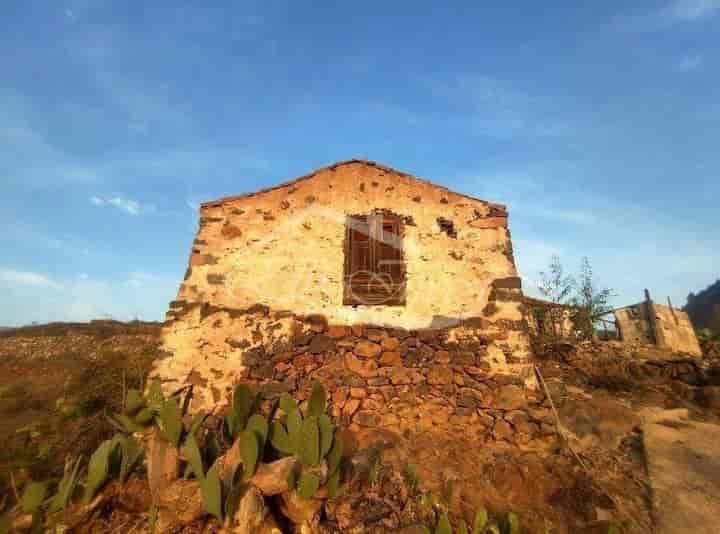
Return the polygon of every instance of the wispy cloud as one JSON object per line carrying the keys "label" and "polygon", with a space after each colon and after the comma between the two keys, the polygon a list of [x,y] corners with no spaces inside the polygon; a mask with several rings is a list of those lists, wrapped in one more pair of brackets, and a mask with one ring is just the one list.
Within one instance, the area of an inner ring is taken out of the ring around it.
{"label": "wispy cloud", "polygon": [[570,177],[576,174],[571,162],[549,161],[497,170],[493,173],[467,173],[456,181],[466,190],[478,197],[505,203],[509,206],[511,228],[522,230],[513,232],[513,241],[517,266],[523,281],[523,289],[528,294],[538,297],[537,284],[540,271],[545,270],[552,255],[557,253],[568,270],[575,271],[582,257],[588,255],[601,285],[614,288],[619,295],[612,301],[618,305],[637,301],[645,287],[660,293],[661,298],[670,295],[676,304],[682,305],[695,280],[712,280],[717,277],[718,247],[714,237],[702,237],[688,221],[679,222],[671,211],[664,213],[632,200],[609,196],[582,187],[582,183],[571,185]]}
{"label": "wispy cloud", "polygon": [[[595,209],[586,203],[584,193],[571,190],[567,185],[561,193],[551,193],[549,184],[562,179],[564,172],[555,170],[551,172],[539,165],[526,168],[510,169],[489,174],[485,173],[471,174],[459,178],[458,182],[463,184],[474,195],[487,200],[500,202],[507,205],[513,218],[519,214],[526,219],[537,219],[579,226],[588,226],[598,223],[598,216]],[[561,167],[563,163],[555,163]],[[540,203],[539,198],[544,199]]]}
{"label": "wispy cloud", "polygon": [[668,24],[672,24],[680,22],[691,22],[705,19],[716,15],[720,8],[720,0],[675,0],[661,9],[657,14],[659,20],[664,21]]}
{"label": "wispy cloud", "polygon": [[56,262],[60,258],[76,258],[80,256],[89,256],[92,252],[106,254],[113,251],[106,244],[92,242],[85,238],[65,233],[54,234],[18,218],[8,216],[4,217],[0,216],[0,226],[4,230],[0,234],[0,244],[9,243],[11,247],[20,247],[36,252],[41,250],[46,258],[50,253]]}
{"label": "wispy cloud", "polygon": [[155,282],[158,278],[156,275],[146,272],[141,271],[131,272],[128,278],[125,282],[125,285],[136,288],[147,286]]}
{"label": "wispy cloud", "polygon": [[196,213],[199,211],[200,203],[202,203],[198,200],[194,199],[187,198],[189,199],[186,199],[186,204],[190,210]]}
{"label": "wispy cloud", "polygon": [[69,60],[80,68],[84,68],[92,81],[105,97],[107,107],[118,114],[125,121],[129,135],[142,138],[152,130],[162,126],[177,130],[188,126],[188,115],[173,101],[171,87],[146,75],[136,74],[122,66],[138,52],[137,45],[124,34],[106,25],[92,25],[74,33],[62,44]]}
{"label": "wispy cloud", "polygon": [[[129,187],[124,184],[144,184],[151,180],[171,180],[176,184],[179,177],[186,182],[226,175],[226,168],[264,176],[272,167],[271,162],[253,147],[239,145],[205,145],[194,139],[184,141],[169,149],[147,150],[135,150],[109,155],[79,156],[59,145],[58,136],[51,136],[43,118],[36,115],[31,99],[12,91],[0,89],[0,145],[3,149],[0,165],[0,175],[12,184],[35,188],[54,188],[67,185],[82,185],[87,186],[103,183],[123,184],[117,189]],[[211,193],[209,199],[218,193]],[[193,190],[187,193],[192,196]]]}
{"label": "wispy cloud", "polygon": [[92,196],[89,199],[90,203],[98,207],[109,206],[114,207],[131,215],[136,216],[142,213],[149,213],[155,211],[155,206],[151,204],[141,204],[139,201],[118,195],[106,197]]}
{"label": "wispy cloud", "polygon": [[571,123],[562,117],[554,107],[552,98],[530,93],[520,88],[514,83],[475,73],[464,73],[447,80],[426,80],[421,83],[437,98],[445,100],[450,122],[457,122],[482,135],[504,138],[518,136],[545,137],[557,137],[565,134],[572,129]]}
{"label": "wispy cloud", "polygon": [[45,275],[29,271],[20,271],[8,269],[0,269],[0,284],[12,286],[28,286],[50,288],[60,290],[64,287]]}
{"label": "wispy cloud", "polygon": [[538,239],[534,239],[514,238],[513,245],[517,268],[522,279],[523,291],[525,294],[536,297],[540,297],[541,295],[538,289],[539,283],[539,273],[547,268],[548,262],[553,255],[564,256],[565,252],[559,245],[548,240]]}
{"label": "wispy cloud", "polygon": [[547,208],[536,206],[526,206],[526,210],[528,215],[561,222],[586,226],[596,224],[598,220],[596,215],[592,212],[587,210],[566,208]]}
{"label": "wispy cloud", "polygon": [[178,283],[177,277],[144,271],[131,272],[110,278],[96,277],[82,273],[63,279],[61,283],[48,276],[34,272],[0,269],[0,286],[9,290],[3,293],[5,307],[0,307],[0,325],[21,325],[36,322],[43,323],[56,320],[83,321],[100,318],[112,318],[120,320],[128,320],[139,318],[150,320],[161,320],[166,309],[167,303],[176,294]]}
{"label": "wispy cloud", "polygon": [[672,62],[671,69],[676,72],[685,73],[695,71],[699,69],[703,66],[704,61],[702,56],[698,55],[686,55],[676,59]]}
{"label": "wispy cloud", "polygon": [[0,162],[0,171],[12,181],[34,186],[57,185],[92,182],[97,180],[97,176],[93,169],[85,165],[50,141],[40,128],[35,127],[29,117],[28,110],[32,108],[23,96],[4,90],[0,92],[0,143],[3,147],[3,158]]}
{"label": "wispy cloud", "polygon": [[711,18],[720,13],[720,0],[674,0],[653,11],[639,11],[622,13],[616,19],[619,26],[627,30],[648,31],[664,29],[680,24],[697,23]]}

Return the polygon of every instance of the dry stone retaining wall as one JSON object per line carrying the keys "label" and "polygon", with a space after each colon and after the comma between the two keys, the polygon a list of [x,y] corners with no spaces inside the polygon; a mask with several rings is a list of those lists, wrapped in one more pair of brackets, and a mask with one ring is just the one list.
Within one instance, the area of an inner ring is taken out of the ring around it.
{"label": "dry stone retaining wall", "polygon": [[313,381],[319,380],[328,391],[331,415],[352,431],[368,428],[383,428],[399,432],[431,430],[470,432],[480,441],[493,438],[522,443],[555,433],[552,414],[546,401],[538,389],[527,389],[524,382],[529,366],[515,372],[493,372],[496,357],[489,349],[494,342],[472,328],[425,330],[418,331],[368,326],[329,326],[321,315],[296,318],[292,346],[271,355],[259,348],[248,354],[242,381],[257,384],[270,397],[286,392],[300,399],[308,398]]}

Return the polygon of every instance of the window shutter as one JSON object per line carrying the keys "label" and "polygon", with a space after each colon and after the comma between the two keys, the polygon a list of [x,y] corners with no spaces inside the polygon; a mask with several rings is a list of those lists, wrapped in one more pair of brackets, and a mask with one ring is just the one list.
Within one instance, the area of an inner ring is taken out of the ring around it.
{"label": "window shutter", "polygon": [[376,272],[380,273],[387,278],[390,283],[397,284],[402,282],[403,271],[402,244],[400,238],[400,232],[399,223],[391,219],[386,219],[382,221],[381,230],[377,240],[377,263]]}
{"label": "window shutter", "polygon": [[348,217],[347,224],[345,258],[344,303],[351,305],[357,304],[380,305],[400,305],[405,303],[405,270],[402,245],[401,222],[398,217],[382,213],[374,213],[367,216],[358,216]]}
{"label": "window shutter", "polygon": [[356,276],[361,276],[363,272],[372,271],[371,256],[370,240],[368,223],[357,219],[349,230],[350,256],[349,274]]}

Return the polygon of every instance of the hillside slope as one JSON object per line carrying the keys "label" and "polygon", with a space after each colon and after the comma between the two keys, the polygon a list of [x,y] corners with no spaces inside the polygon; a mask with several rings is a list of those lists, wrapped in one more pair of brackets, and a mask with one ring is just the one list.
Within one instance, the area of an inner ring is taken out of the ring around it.
{"label": "hillside slope", "polygon": [[11,472],[18,484],[30,477],[37,479],[61,474],[66,456],[89,455],[101,441],[114,433],[104,413],[120,410],[124,388],[139,387],[146,376],[159,344],[159,323],[121,323],[113,321],[95,321],[91,323],[58,323],[7,330],[0,334],[0,442],[4,444],[0,456],[0,496],[8,491]]}
{"label": "hillside slope", "polygon": [[716,335],[720,334],[720,280],[717,281],[705,289],[696,294],[691,292],[688,296],[688,302],[683,308],[688,314],[696,330],[709,329]]}

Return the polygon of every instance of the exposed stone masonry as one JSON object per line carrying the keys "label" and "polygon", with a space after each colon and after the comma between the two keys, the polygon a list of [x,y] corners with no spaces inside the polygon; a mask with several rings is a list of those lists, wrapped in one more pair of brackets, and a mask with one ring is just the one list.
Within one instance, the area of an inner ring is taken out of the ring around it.
{"label": "exposed stone masonry", "polygon": [[398,432],[432,430],[473,432],[479,441],[484,437],[522,443],[543,436],[551,436],[555,431],[552,413],[539,390],[526,388],[522,373],[509,374],[493,372],[498,363],[488,348],[493,342],[472,328],[425,330],[414,331],[366,326],[328,326],[321,315],[294,319],[292,346],[271,355],[261,349],[247,351],[245,359],[246,369],[241,380],[259,385],[270,398],[287,392],[300,399],[307,398],[314,380],[320,381],[328,391],[331,415],[352,431],[368,428],[384,428]]}
{"label": "exposed stone masonry", "polygon": [[[333,414],[354,429],[377,427],[404,429],[471,425],[503,437],[538,435],[549,431],[529,360],[529,342],[520,280],[514,261],[506,208],[501,205],[459,194],[427,181],[369,161],[351,160],[318,170],[308,175],[266,190],[203,204],[186,275],[166,316],[162,334],[164,357],[157,362],[151,376],[159,377],[167,394],[191,383],[195,388],[190,410],[218,413],[226,406],[235,383],[253,380],[274,394],[283,391],[304,395],[313,380],[321,380],[332,394]],[[347,215],[392,212],[403,219],[402,254],[405,284],[404,305],[345,304]]]}

